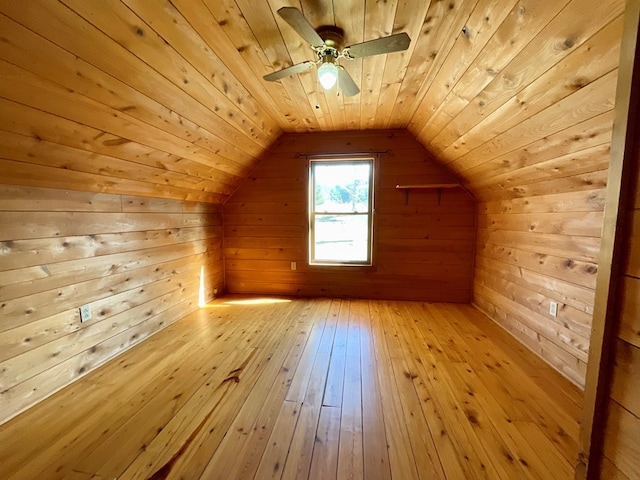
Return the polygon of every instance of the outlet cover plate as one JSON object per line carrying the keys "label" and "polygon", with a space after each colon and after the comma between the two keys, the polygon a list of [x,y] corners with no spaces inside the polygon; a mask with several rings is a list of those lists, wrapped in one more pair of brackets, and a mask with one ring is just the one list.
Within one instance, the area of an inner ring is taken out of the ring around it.
{"label": "outlet cover plate", "polygon": [[549,314],[554,317],[557,317],[557,309],[558,305],[557,302],[553,301],[551,301],[549,307]]}
{"label": "outlet cover plate", "polygon": [[81,307],[80,308],[80,318],[83,323],[89,320],[91,320],[91,309],[90,305],[85,305]]}

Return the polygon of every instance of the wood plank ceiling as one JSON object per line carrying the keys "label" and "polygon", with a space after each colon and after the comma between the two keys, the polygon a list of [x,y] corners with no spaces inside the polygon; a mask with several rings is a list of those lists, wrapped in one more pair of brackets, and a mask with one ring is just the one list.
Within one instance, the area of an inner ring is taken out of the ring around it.
{"label": "wood plank ceiling", "polygon": [[[283,133],[397,128],[408,129],[424,146],[472,187],[475,193],[490,199],[492,190],[512,180],[514,168],[532,174],[527,158],[510,159],[500,156],[551,133],[588,121],[573,136],[589,131],[595,136],[583,146],[584,150],[608,142],[624,2],[585,0],[332,0],[104,0],[96,3],[83,0],[0,0],[0,170],[5,183],[174,198],[222,203]],[[264,82],[261,76],[291,64],[313,59],[313,52],[275,12],[284,5],[300,8],[313,25],[334,24],[345,29],[347,45],[404,31],[413,38],[408,51],[344,62],[362,92],[353,98],[320,89],[314,70],[273,83]]]}

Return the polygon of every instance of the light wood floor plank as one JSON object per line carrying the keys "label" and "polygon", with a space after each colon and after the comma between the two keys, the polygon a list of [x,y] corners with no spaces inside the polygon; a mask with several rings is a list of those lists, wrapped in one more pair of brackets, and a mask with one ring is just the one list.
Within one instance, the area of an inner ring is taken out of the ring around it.
{"label": "light wood floor plank", "polygon": [[417,393],[414,382],[417,377],[417,372],[409,367],[405,360],[405,346],[400,339],[400,333],[403,323],[409,319],[407,311],[403,309],[403,304],[399,302],[391,302],[385,324],[386,338],[393,361],[393,370],[397,388],[400,398],[411,444],[415,459],[419,477],[423,479],[444,479],[445,476],[433,438],[433,433],[423,413]]}
{"label": "light wood floor plank", "polygon": [[[186,345],[187,351],[180,356],[175,356],[174,367],[167,376],[155,382],[152,389],[144,390],[130,401],[131,411],[118,417],[118,422],[110,420],[110,428],[103,433],[110,436],[85,445],[85,459],[79,466],[84,471],[95,471],[105,476],[116,475],[127,467],[155,438],[173,420],[177,412],[184,408],[202,386],[202,379],[206,378],[209,382],[216,378],[221,379],[237,360],[234,354],[236,344],[247,338],[251,322],[241,325],[229,325],[220,338],[215,338],[211,344],[194,345],[192,342]],[[148,421],[148,411],[154,412],[153,422]],[[115,455],[118,461],[110,458]]]}
{"label": "light wood floor plank", "polygon": [[378,379],[384,417],[384,422],[389,453],[389,461],[392,478],[419,479],[416,463],[407,428],[393,370],[392,361],[383,325],[386,315],[386,305],[379,302],[370,302],[371,322],[371,330],[375,340],[375,352],[378,369]]}
{"label": "light wood floor plank", "polygon": [[[457,374],[457,370],[461,368],[469,370],[469,364],[465,360],[471,358],[470,350],[464,341],[452,327],[450,321],[438,327],[447,330],[447,342],[443,348],[447,349],[452,344],[457,345],[459,354],[464,356],[465,362],[451,362],[448,368],[441,374],[450,387],[455,398],[460,400],[460,406],[468,422],[460,421],[464,426],[472,428],[469,437],[471,442],[479,441],[479,445],[475,448],[482,454],[486,454],[485,458],[489,460],[498,473],[500,478],[526,478],[519,465],[514,459],[513,454],[508,448],[503,438],[496,430],[490,419],[490,417],[478,401],[473,390],[469,390]],[[438,316],[438,320],[442,317]]]}
{"label": "light wood floor plank", "polygon": [[370,300],[226,297],[218,300],[167,328],[0,427],[0,478],[15,479],[211,479],[368,479],[379,480],[440,479],[573,479],[581,403],[580,392],[468,305]]}
{"label": "light wood floor plank", "polygon": [[341,407],[341,403],[343,394],[343,387],[345,367],[346,343],[347,339],[349,315],[350,303],[347,301],[340,301],[340,311],[337,319],[336,330],[331,355],[331,359],[326,384],[323,403],[324,406]]}
{"label": "light wood floor plank", "polygon": [[350,312],[349,316],[345,357],[346,362],[341,415],[337,480],[355,480],[364,478],[363,425],[362,411],[363,407],[361,364],[360,358],[361,352],[361,318],[355,306],[350,305]]}
{"label": "light wood floor plank", "polygon": [[305,393],[299,419],[294,432],[282,478],[294,480],[308,477],[312,458],[314,444],[316,440],[317,431],[333,344],[336,330],[337,319],[340,311],[340,300],[333,300],[331,304],[315,358]]}
{"label": "light wood floor plank", "polygon": [[[447,356],[446,347],[440,344],[439,337],[440,328],[445,326],[430,313],[425,317],[425,313],[420,313],[415,323],[427,349],[416,347],[416,352],[424,369],[424,375],[430,384],[431,397],[442,416],[446,431],[450,434],[461,462],[467,478],[487,479],[500,478],[499,474],[489,457],[471,424],[475,417],[463,407],[467,394],[458,395],[455,387],[448,377],[447,371],[454,365],[464,363],[459,361],[453,362],[449,359],[459,360],[461,358]],[[443,332],[446,338],[447,331]]]}
{"label": "light wood floor plank", "polygon": [[[270,359],[271,374],[262,374],[236,418],[203,473],[203,478],[213,478],[216,472],[224,472],[227,479],[239,479],[252,478],[258,466],[267,442],[272,431],[285,396],[293,377],[315,319],[321,307],[319,302],[314,303],[310,302],[306,309],[312,315],[300,315],[293,326],[295,335],[290,336],[288,344]],[[283,362],[278,360],[284,356]]]}
{"label": "light wood floor plank", "polygon": [[[523,416],[544,428],[551,439],[557,444],[567,460],[572,464],[578,453],[577,439],[579,432],[579,426],[573,418],[581,412],[579,408],[568,409],[563,402],[559,405],[557,401],[549,398],[555,394],[548,394],[541,386],[537,384],[538,380],[527,375],[527,371],[521,368],[522,360],[508,354],[501,349],[496,347],[492,338],[487,337],[480,340],[482,345],[476,343],[475,348],[483,354],[484,364],[490,373],[506,392],[506,396],[503,396],[503,405],[518,406],[523,413],[519,418]],[[452,323],[457,322],[455,313],[450,312],[450,305],[439,306],[439,317],[447,319]],[[485,323],[485,319],[480,317],[479,312],[473,311],[471,318]],[[554,379],[557,372],[549,372],[547,367],[547,377]],[[571,391],[573,386],[564,382],[564,390]],[[470,356],[470,361],[476,361],[481,357],[477,356]],[[539,365],[544,370],[546,366]]]}
{"label": "light wood floor plank", "polygon": [[[288,370],[284,365],[289,356],[293,357],[293,364],[299,358],[300,348],[304,340],[288,333],[299,332],[303,337],[307,334],[303,319],[297,320],[295,314],[297,310],[286,305],[278,318],[270,317],[278,321],[278,327],[270,329],[271,344],[259,344],[263,354],[263,362],[256,370],[256,381],[249,381],[244,390],[246,393],[237,404],[238,411],[228,427],[217,428],[218,436],[212,436],[210,442],[218,443],[217,448],[210,447],[196,449],[200,452],[199,461],[194,461],[193,456],[186,456],[181,460],[185,467],[175,468],[188,478],[211,478],[215,472],[224,471],[226,478],[246,478],[241,471],[247,466],[242,464],[241,460],[250,461],[255,452],[250,451],[260,441],[252,434],[263,433],[269,428],[260,421],[264,415],[269,418],[274,403],[279,407],[286,392]],[[216,451],[212,457],[204,452]],[[242,456],[237,454],[243,452]]]}
{"label": "light wood floor plank", "polygon": [[[459,460],[462,458],[456,450],[453,440],[444,422],[442,408],[434,396],[437,392],[429,379],[419,353],[425,351],[425,343],[415,321],[406,324],[405,328],[398,328],[397,333],[400,340],[404,343],[403,356],[406,363],[407,371],[411,373],[416,391],[421,401],[421,409],[430,428],[439,458],[447,478],[473,478],[472,472],[466,470]],[[406,313],[411,320],[416,318],[409,308],[410,304],[403,304],[408,308]]]}
{"label": "light wood floor plank", "polygon": [[377,378],[378,366],[375,353],[375,340],[371,328],[369,302],[361,300],[354,302],[352,310],[354,317],[356,314],[361,326],[361,371],[362,393],[363,439],[364,467],[365,478],[377,480],[389,480],[391,475],[384,418],[384,412],[379,383]]}
{"label": "light wood floor plank", "polygon": [[340,434],[340,409],[332,406],[323,406],[321,409],[313,451],[311,467],[308,478],[311,480],[323,480],[329,478],[337,478],[337,473],[338,451],[339,443],[337,440]]}

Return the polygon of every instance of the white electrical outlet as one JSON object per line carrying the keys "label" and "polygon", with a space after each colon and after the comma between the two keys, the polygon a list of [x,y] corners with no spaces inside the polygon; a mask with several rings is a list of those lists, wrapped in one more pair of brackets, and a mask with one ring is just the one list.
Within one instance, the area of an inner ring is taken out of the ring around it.
{"label": "white electrical outlet", "polygon": [[89,320],[91,320],[92,316],[91,315],[91,309],[90,305],[85,305],[81,307],[80,308],[80,316],[81,322],[85,322]]}
{"label": "white electrical outlet", "polygon": [[554,317],[557,317],[557,312],[558,306],[557,302],[554,301],[550,301],[549,310],[549,314]]}
{"label": "white electrical outlet", "polygon": [[297,268],[297,262],[291,262],[291,270],[296,270]]}

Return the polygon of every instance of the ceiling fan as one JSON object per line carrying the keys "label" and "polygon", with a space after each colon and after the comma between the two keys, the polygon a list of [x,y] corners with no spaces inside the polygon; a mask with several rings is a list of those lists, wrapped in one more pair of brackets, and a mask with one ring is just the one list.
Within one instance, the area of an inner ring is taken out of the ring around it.
{"label": "ceiling fan", "polygon": [[263,78],[268,81],[276,81],[288,76],[306,71],[313,66],[317,66],[318,78],[324,89],[331,89],[337,82],[345,96],[355,96],[361,91],[348,72],[336,62],[341,58],[352,59],[406,50],[409,46],[411,39],[405,32],[349,46],[343,48],[344,31],[340,28],[335,26],[324,26],[314,29],[300,10],[294,7],[282,7],[277,12],[311,47],[316,54],[318,60],[302,62],[264,76]]}

